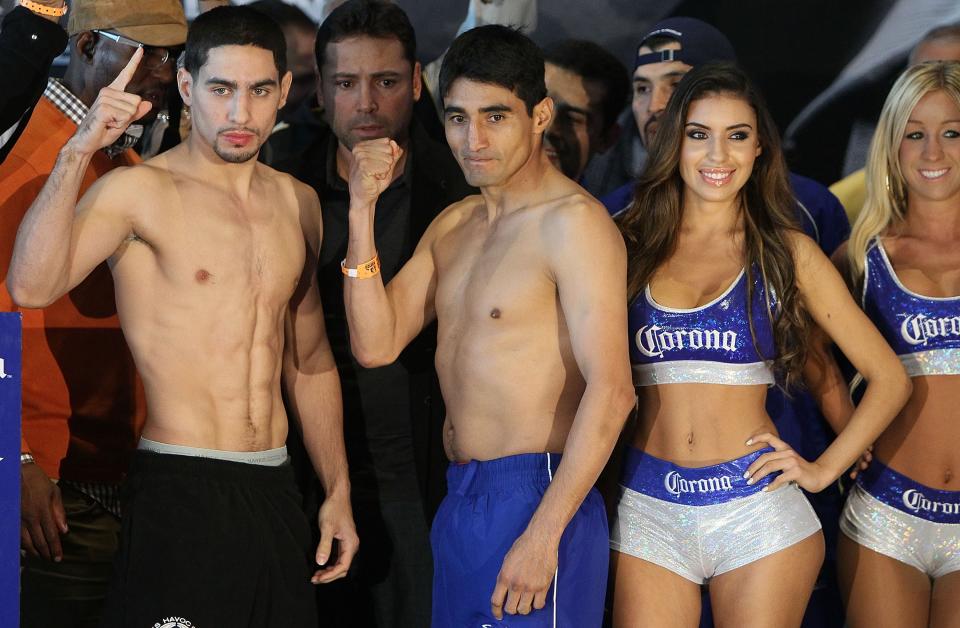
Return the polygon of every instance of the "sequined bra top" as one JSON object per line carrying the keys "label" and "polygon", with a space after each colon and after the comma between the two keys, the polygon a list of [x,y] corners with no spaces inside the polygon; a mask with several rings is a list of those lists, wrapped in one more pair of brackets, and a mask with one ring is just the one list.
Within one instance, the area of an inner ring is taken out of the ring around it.
{"label": "sequined bra top", "polygon": [[765,301],[767,293],[759,274],[755,272],[753,303],[751,310],[757,341],[755,346],[747,315],[747,279],[744,269],[724,293],[706,305],[691,309],[678,309],[659,305],[653,299],[648,285],[632,304],[629,311],[630,346],[635,386],[677,383],[707,383],[737,385],[774,384],[774,378],[769,362],[775,354],[775,346]]}
{"label": "sequined bra top", "polygon": [[879,239],[875,239],[868,250],[866,256],[862,304],[864,310],[899,357],[909,376],[960,374],[960,297],[928,297],[912,292],[901,283]]}

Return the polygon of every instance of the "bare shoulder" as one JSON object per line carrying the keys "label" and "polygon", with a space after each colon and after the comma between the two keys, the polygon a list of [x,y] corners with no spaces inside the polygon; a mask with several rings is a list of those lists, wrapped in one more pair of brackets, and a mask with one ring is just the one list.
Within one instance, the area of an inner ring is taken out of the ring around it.
{"label": "bare shoulder", "polygon": [[482,211],[484,202],[482,196],[478,194],[469,196],[448,206],[435,217],[424,235],[424,239],[436,240],[451,232],[474,216],[476,212]]}
{"label": "bare shoulder", "polygon": [[798,274],[803,272],[812,268],[820,267],[825,263],[829,264],[829,260],[814,240],[799,230],[792,230],[787,232],[786,239],[791,251]]}
{"label": "bare shoulder", "polygon": [[165,183],[169,181],[168,172],[152,160],[135,165],[116,167],[97,179],[84,195],[84,202],[88,202],[94,207],[104,207],[108,205],[122,205],[126,211],[133,211],[150,205],[161,196],[165,189]]}
{"label": "bare shoulder", "polygon": [[274,169],[264,164],[257,163],[257,174],[272,187],[285,194],[289,194],[291,199],[296,199],[297,204],[301,206],[315,206],[318,210],[319,206],[318,197],[314,189],[291,175]]}
{"label": "bare shoulder", "polygon": [[598,240],[606,244],[616,242],[619,246],[623,246],[623,241],[615,224],[602,204],[583,190],[550,201],[544,205],[542,224],[543,235],[551,242],[557,243],[583,240],[586,245],[591,240]]}

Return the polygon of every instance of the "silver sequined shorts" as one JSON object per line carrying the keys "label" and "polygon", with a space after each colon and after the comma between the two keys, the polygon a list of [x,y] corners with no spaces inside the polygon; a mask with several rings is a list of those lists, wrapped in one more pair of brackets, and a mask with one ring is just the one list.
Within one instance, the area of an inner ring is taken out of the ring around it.
{"label": "silver sequined shorts", "polygon": [[748,465],[767,449],[715,466],[699,468],[680,467],[634,450],[629,450],[616,518],[611,522],[611,549],[640,558],[670,570],[698,584],[702,584],[711,578],[761,559],[797,543],[818,531],[821,525],[806,497],[796,485],[790,484],[771,492],[761,490],[771,479],[749,486],[742,476]]}
{"label": "silver sequined shorts", "polygon": [[874,461],[850,491],[840,521],[840,527],[846,536],[860,545],[918,569],[933,579],[960,570],[960,521],[960,500],[960,492],[937,491],[918,484],[906,477]]}

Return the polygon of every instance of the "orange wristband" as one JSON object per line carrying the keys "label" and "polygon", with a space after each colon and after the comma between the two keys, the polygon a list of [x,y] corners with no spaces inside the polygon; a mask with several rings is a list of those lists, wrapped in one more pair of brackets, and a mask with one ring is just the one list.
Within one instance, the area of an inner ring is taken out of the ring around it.
{"label": "orange wristband", "polygon": [[372,277],[380,273],[380,265],[379,256],[375,255],[373,258],[359,265],[355,268],[347,268],[345,259],[341,261],[341,270],[343,275],[352,278],[364,279]]}
{"label": "orange wristband", "polygon": [[54,8],[39,4],[30,0],[19,0],[19,4],[30,11],[37,14],[55,17],[61,17],[67,13],[68,9],[66,3],[60,8]]}

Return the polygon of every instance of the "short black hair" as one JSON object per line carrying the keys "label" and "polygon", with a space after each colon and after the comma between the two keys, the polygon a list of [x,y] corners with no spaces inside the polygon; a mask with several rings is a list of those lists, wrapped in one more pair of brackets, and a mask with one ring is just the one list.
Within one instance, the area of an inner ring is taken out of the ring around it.
{"label": "short black hair", "polygon": [[290,27],[297,27],[313,32],[317,27],[313,20],[303,11],[298,7],[280,0],[257,0],[244,6],[253,9],[271,18],[283,29]]}
{"label": "short black hair", "polygon": [[286,50],[285,38],[278,24],[272,20],[264,19],[264,15],[250,8],[239,6],[221,6],[208,11],[198,16],[190,26],[187,37],[184,62],[184,68],[195,77],[207,60],[209,51],[220,46],[235,45],[241,46],[250,45],[270,51],[274,58],[275,65],[281,79],[287,71]]}
{"label": "short black hair", "polygon": [[618,116],[627,103],[630,92],[630,79],[626,66],[611,53],[599,45],[591,41],[570,39],[555,43],[544,50],[545,61],[580,76],[585,80],[597,82],[605,89],[601,105],[604,131],[615,124]]}
{"label": "short black hair", "polygon": [[322,71],[328,44],[338,42],[351,37],[364,36],[379,39],[394,39],[399,41],[403,47],[404,57],[413,66],[416,61],[416,41],[415,32],[406,13],[397,5],[381,0],[349,0],[333,10],[321,24],[317,33],[315,44],[315,53],[317,68]]}
{"label": "short black hair", "polygon": [[544,78],[544,57],[539,47],[529,38],[516,29],[500,25],[487,25],[468,30],[455,39],[444,57],[439,76],[439,86],[441,101],[445,98],[453,82],[460,78],[501,86],[512,91],[525,103],[528,114],[532,114],[533,107],[546,97],[546,88]]}

